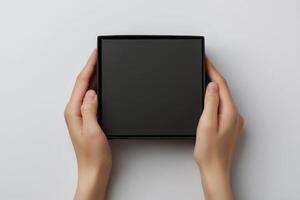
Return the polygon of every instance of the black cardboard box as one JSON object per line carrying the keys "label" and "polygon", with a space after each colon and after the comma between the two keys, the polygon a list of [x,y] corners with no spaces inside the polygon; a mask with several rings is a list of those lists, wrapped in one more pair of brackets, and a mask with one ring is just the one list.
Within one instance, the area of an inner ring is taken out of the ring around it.
{"label": "black cardboard box", "polygon": [[108,138],[191,138],[195,137],[197,125],[201,114],[202,113],[206,82],[205,64],[204,41],[204,37],[200,36],[177,36],[155,35],[118,35],[116,36],[98,36],[97,88],[98,98],[98,120],[101,126]]}

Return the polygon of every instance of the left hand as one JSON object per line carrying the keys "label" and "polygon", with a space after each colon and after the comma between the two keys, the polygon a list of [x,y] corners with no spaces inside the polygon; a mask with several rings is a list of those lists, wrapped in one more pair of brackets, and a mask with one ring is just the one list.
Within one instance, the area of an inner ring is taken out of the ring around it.
{"label": "left hand", "polygon": [[89,200],[96,199],[104,199],[110,175],[112,163],[112,156],[108,141],[103,131],[97,121],[97,96],[94,90],[88,90],[90,80],[96,64],[97,58],[97,53],[95,49],[87,63],[77,78],[70,100],[65,109],[65,118],[69,132],[76,154],[78,167],[78,181],[75,199],[85,199]]}

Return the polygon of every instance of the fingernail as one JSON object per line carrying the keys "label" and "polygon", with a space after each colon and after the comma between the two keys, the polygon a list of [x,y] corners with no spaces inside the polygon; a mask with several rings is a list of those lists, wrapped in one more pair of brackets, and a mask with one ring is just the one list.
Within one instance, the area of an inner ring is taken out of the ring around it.
{"label": "fingernail", "polygon": [[207,87],[207,91],[211,93],[217,93],[218,91],[218,85],[214,82],[210,82]]}
{"label": "fingernail", "polygon": [[89,90],[86,92],[85,99],[88,100],[94,100],[94,99],[96,96],[96,94],[94,90]]}

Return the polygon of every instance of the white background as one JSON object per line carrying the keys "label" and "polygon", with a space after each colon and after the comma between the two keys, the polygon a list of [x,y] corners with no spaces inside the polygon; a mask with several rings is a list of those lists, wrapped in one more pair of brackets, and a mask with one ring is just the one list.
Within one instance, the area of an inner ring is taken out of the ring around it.
{"label": "white background", "polygon": [[[246,1],[234,0],[223,1],[211,0],[154,0],[150,1],[136,0],[83,1],[63,0],[40,1],[36,0],[18,1],[2,1],[0,3],[0,177],[0,199],[6,200],[25,199],[61,200],[72,199],[76,184],[76,160],[63,118],[63,111],[77,75],[83,66],[88,56],[96,46],[96,36],[102,34],[179,34],[202,35],[206,36],[206,49],[209,57],[228,80],[237,104],[246,121],[245,130],[236,154],[232,177],[234,189],[237,199],[250,200],[267,200],[300,199],[299,183],[300,175],[300,124],[299,120],[300,104],[300,0],[250,0]],[[198,171],[193,160],[193,141],[114,141],[112,145],[114,161],[114,170],[108,199],[118,200],[187,199],[203,199]]]}

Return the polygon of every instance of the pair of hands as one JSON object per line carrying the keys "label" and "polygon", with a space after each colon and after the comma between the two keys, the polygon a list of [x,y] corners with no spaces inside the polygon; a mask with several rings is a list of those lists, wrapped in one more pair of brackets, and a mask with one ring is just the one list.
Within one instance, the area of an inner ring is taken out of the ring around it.
{"label": "pair of hands", "polygon": [[[230,167],[232,158],[243,124],[243,119],[238,112],[225,79],[220,74],[207,59],[207,71],[212,82],[208,84],[205,96],[205,103],[203,112],[198,124],[196,142],[194,152],[194,157],[200,169],[203,188],[207,200],[214,199],[233,199],[230,183]],[[103,131],[97,121],[97,96],[94,90],[88,90],[90,80],[92,76],[97,60],[96,50],[94,50],[86,65],[78,76],[70,99],[65,110],[65,117],[70,135],[76,154],[78,166],[78,181],[75,199],[80,200],[84,200],[105,199],[106,190],[108,185],[112,164],[112,156],[110,147],[107,139]]]}

